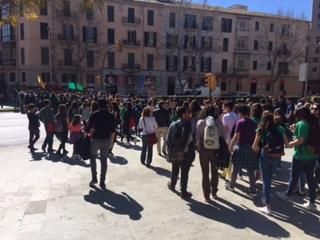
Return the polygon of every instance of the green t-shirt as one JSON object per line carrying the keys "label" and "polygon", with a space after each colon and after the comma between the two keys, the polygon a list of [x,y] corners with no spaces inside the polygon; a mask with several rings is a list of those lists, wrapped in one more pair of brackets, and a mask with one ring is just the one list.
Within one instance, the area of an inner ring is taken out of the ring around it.
{"label": "green t-shirt", "polygon": [[[281,135],[285,135],[286,130],[281,126],[279,125],[277,126],[277,130]],[[265,140],[267,132],[264,132],[261,136],[260,144],[263,146],[265,145]],[[257,129],[256,132],[259,132],[259,129]]]}
{"label": "green t-shirt", "polygon": [[310,152],[307,147],[307,140],[309,135],[309,131],[310,127],[308,123],[302,120],[297,123],[296,126],[294,133],[295,140],[296,139],[302,138],[304,139],[304,143],[302,145],[294,147],[294,152],[293,157],[298,160],[308,161],[309,160],[313,160],[317,158],[317,156]]}

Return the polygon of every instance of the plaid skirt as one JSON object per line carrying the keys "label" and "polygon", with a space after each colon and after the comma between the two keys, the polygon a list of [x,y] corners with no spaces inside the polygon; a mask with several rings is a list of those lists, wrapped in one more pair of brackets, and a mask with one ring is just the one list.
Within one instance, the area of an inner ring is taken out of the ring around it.
{"label": "plaid skirt", "polygon": [[252,150],[252,146],[250,145],[238,145],[238,147],[237,147],[232,155],[231,159],[234,166],[246,169],[258,169],[258,163],[259,165],[258,159],[258,155]]}

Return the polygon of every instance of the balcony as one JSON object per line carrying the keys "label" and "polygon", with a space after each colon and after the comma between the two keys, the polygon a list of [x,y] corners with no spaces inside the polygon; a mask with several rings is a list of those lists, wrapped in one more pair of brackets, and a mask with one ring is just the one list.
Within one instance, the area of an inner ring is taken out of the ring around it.
{"label": "balcony", "polygon": [[123,17],[122,20],[123,24],[128,25],[132,25],[130,26],[135,25],[137,26],[141,24],[141,19],[139,18],[133,18]]}
{"label": "balcony", "polygon": [[135,64],[129,63],[131,64],[124,63],[126,64],[122,64],[123,71],[127,72],[128,73],[136,73],[140,71],[140,64]]}
{"label": "balcony", "polygon": [[66,36],[63,34],[58,34],[58,40],[63,41],[75,42],[79,41],[79,37],[77,36]]}
{"label": "balcony", "polygon": [[78,16],[77,12],[73,12],[68,10],[57,10],[57,16],[61,17],[70,18],[77,18]]}
{"label": "balcony", "polygon": [[177,71],[177,66],[175,65],[170,65],[168,66],[167,66],[166,70],[169,71],[173,71],[171,72]]}
{"label": "balcony", "polygon": [[239,75],[243,76],[244,75],[248,75],[249,73],[249,68],[234,68],[234,73],[235,75]]}
{"label": "balcony", "polygon": [[125,47],[139,47],[141,43],[139,42],[141,41],[134,40],[136,41],[129,40],[131,41],[127,40],[122,40],[122,45]]}
{"label": "balcony", "polygon": [[196,71],[196,67],[194,66],[184,66],[183,69],[183,71],[188,72],[192,72]]}
{"label": "balcony", "polygon": [[70,67],[79,65],[76,63],[78,62],[74,60],[72,61],[66,61],[61,59],[59,60],[58,61],[58,66],[65,66]]}

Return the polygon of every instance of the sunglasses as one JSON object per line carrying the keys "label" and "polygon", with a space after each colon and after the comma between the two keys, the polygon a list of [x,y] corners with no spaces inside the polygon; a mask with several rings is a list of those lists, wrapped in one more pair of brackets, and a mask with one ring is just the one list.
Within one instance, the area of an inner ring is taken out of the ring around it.
{"label": "sunglasses", "polygon": [[320,109],[316,107],[312,107],[311,110],[312,110],[316,111]]}

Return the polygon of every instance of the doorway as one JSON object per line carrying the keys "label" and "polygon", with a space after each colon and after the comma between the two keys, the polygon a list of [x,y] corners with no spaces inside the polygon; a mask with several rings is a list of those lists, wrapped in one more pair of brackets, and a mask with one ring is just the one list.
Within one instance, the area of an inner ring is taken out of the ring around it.
{"label": "doorway", "polygon": [[175,77],[168,77],[167,88],[167,94],[170,95],[175,95],[175,88],[176,82]]}

